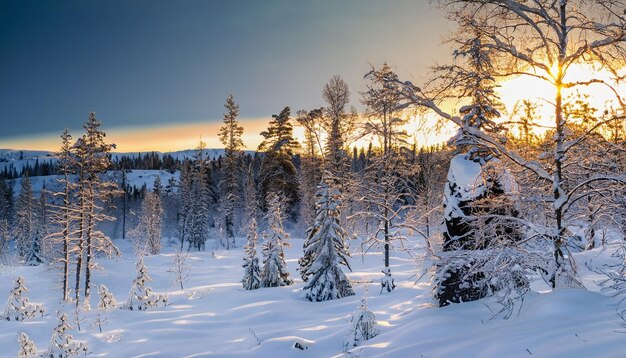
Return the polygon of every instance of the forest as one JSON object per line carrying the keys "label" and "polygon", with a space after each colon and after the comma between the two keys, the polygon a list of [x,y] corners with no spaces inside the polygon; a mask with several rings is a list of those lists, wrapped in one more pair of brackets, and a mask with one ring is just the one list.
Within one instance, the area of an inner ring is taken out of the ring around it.
{"label": "forest", "polygon": [[[0,293],[9,295],[0,326],[1,355],[60,357],[106,352],[112,356],[159,356],[302,355],[306,349],[314,356],[569,356],[573,355],[618,356],[624,352],[623,335],[626,292],[626,101],[623,82],[626,75],[626,5],[621,1],[438,0],[437,4],[458,27],[447,42],[455,48],[446,64],[435,65],[419,85],[394,72],[393,63],[374,66],[363,77],[366,90],[354,93],[340,75],[332,76],[320,90],[319,108],[276,108],[257,148],[245,148],[236,94],[227,95],[218,139],[224,148],[210,149],[201,140],[193,150],[168,153],[116,153],[94,112],[89,113],[81,134],[61,132],[56,153],[37,155],[16,151],[0,162],[0,273],[3,278]],[[550,88],[541,102],[522,97],[509,109],[502,83],[527,77]],[[170,324],[187,327],[184,332],[169,328],[141,336],[162,312]],[[19,337],[12,333],[22,321],[45,322],[46,330],[26,325],[19,326]],[[203,346],[202,335],[220,335],[221,325],[229,341],[212,338]],[[424,145],[417,137],[446,138],[436,145]],[[539,335],[524,336],[534,324],[545,328]],[[560,326],[575,316],[571,333]],[[33,303],[26,297],[29,292],[44,303]],[[470,336],[472,329],[484,333],[483,339]],[[488,337],[498,337],[498,343],[489,348]],[[450,323],[457,315],[469,321]],[[233,312],[246,308],[246,318]],[[154,282],[147,270],[155,266]],[[596,330],[589,321],[603,322]],[[79,340],[66,333],[73,328]],[[114,299],[128,294],[125,303]]]}

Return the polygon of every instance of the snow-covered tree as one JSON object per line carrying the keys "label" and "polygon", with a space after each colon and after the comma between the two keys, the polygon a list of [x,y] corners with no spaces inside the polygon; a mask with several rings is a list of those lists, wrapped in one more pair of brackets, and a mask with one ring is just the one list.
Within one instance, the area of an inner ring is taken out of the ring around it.
{"label": "snow-covered tree", "polygon": [[171,265],[168,271],[172,276],[172,284],[175,286],[180,286],[180,290],[184,290],[184,284],[189,278],[191,267],[187,261],[188,257],[187,253],[180,250],[177,250],[172,259]]}
{"label": "snow-covered tree", "polygon": [[43,315],[45,311],[44,307],[41,305],[30,303],[29,299],[22,294],[29,291],[25,285],[25,279],[21,276],[17,278],[15,285],[11,291],[10,291],[6,306],[0,318],[0,319],[22,321],[26,319],[32,318],[37,314]]}
{"label": "snow-covered tree", "polygon": [[235,104],[232,94],[227,99],[225,106],[227,113],[225,113],[223,118],[224,126],[221,127],[218,136],[225,149],[225,156],[223,161],[221,186],[222,188],[221,204],[224,220],[224,225],[226,237],[226,242],[227,250],[233,242],[234,244],[235,231],[241,218],[241,203],[242,199],[240,193],[242,188],[241,183],[241,165],[244,145],[242,140],[243,128],[236,119],[239,113],[239,106]]}
{"label": "snow-covered tree", "polygon": [[20,190],[16,206],[16,218],[15,235],[18,253],[27,265],[36,265],[43,262],[42,247],[43,234],[38,213],[39,212],[37,202],[34,196],[30,179],[27,174],[21,179]]}
{"label": "snow-covered tree", "polygon": [[58,315],[58,324],[54,329],[48,350],[44,353],[43,357],[56,358],[63,358],[76,356],[82,353],[86,354],[88,350],[88,346],[83,342],[75,341],[72,335],[66,333],[73,328],[67,322],[68,319],[66,314],[60,312]]}
{"label": "snow-covered tree", "polygon": [[112,216],[105,214],[104,205],[116,190],[117,185],[110,181],[103,180],[101,176],[108,168],[110,164],[109,152],[116,146],[105,142],[106,133],[100,129],[101,123],[95,118],[95,113],[91,112],[88,119],[83,126],[85,133],[76,142],[73,146],[77,177],[77,193],[79,205],[80,220],[77,235],[78,244],[74,251],[76,260],[75,279],[75,299],[77,306],[80,302],[81,274],[84,269],[84,300],[88,306],[91,290],[91,274],[95,264],[94,259],[98,254],[113,255],[118,255],[119,251],[110,238],[100,230],[98,224],[102,222],[115,220]]}
{"label": "snow-covered tree", "polygon": [[283,228],[284,216],[283,207],[285,202],[281,195],[274,193],[270,193],[268,200],[268,210],[266,217],[268,227],[263,233],[263,265],[261,273],[261,287],[274,287],[291,285],[293,281],[290,276],[284,257],[284,247],[289,245],[286,241],[289,237]]}
{"label": "snow-covered tree", "polygon": [[103,286],[103,284],[99,286],[98,294],[99,292],[99,299],[97,308],[100,310],[108,310],[116,307],[116,301],[113,295],[104,284]]}
{"label": "snow-covered tree", "polygon": [[34,358],[38,356],[37,351],[35,344],[26,333],[22,332],[18,335],[19,350],[17,356],[19,358]]}
{"label": "snow-covered tree", "polygon": [[107,322],[107,316],[106,311],[112,309],[116,307],[116,301],[113,295],[104,284],[99,286],[98,292],[99,296],[98,307],[97,305],[98,310],[94,324],[94,326],[97,326],[101,334],[103,324]]}
{"label": "snow-covered tree", "polygon": [[242,280],[243,288],[247,290],[252,290],[260,288],[261,282],[259,260],[258,260],[256,247],[257,247],[258,234],[256,220],[253,216],[250,220],[247,237],[247,242],[244,248],[244,276]]}
{"label": "snow-covered tree", "polygon": [[68,302],[70,289],[69,285],[70,278],[71,252],[75,249],[76,225],[81,216],[78,205],[75,199],[75,190],[76,186],[72,181],[71,176],[76,169],[76,165],[72,145],[72,137],[67,128],[61,135],[62,145],[57,155],[58,161],[58,173],[60,177],[57,181],[62,188],[61,191],[52,193],[52,199],[50,220],[50,224],[54,229],[48,234],[47,238],[51,241],[53,246],[60,247],[54,258],[62,267],[61,280],[62,280],[63,300]]}
{"label": "snow-covered tree", "polygon": [[161,239],[163,214],[163,210],[160,196],[154,192],[146,192],[142,202],[139,217],[139,221],[137,225],[131,232],[131,236],[134,240],[134,244],[139,253],[155,255],[161,252]]}
{"label": "snow-covered tree", "polygon": [[347,235],[340,222],[340,214],[341,198],[338,190],[330,187],[328,183],[323,182],[318,186],[317,216],[314,224],[308,231],[308,236],[304,244],[304,256],[299,260],[301,277],[307,283],[304,288],[306,292],[306,298],[311,301],[323,301],[355,295],[350,282],[341,269],[339,265],[344,265],[350,269],[347,259],[349,252],[345,241]]}
{"label": "snow-covered tree", "polygon": [[351,318],[351,326],[345,344],[345,348],[348,349],[357,346],[362,342],[370,339],[376,337],[379,333],[375,316],[372,312],[368,310],[366,298],[363,297],[359,306],[353,314]]}
{"label": "snow-covered tree", "polygon": [[210,214],[209,199],[209,192],[207,178],[208,165],[205,158],[204,149],[205,145],[202,141],[198,148],[194,164],[191,170],[190,179],[189,206],[188,219],[188,239],[190,247],[194,247],[197,251],[205,250],[205,244],[209,234],[209,218]]}
{"label": "snow-covered tree", "polygon": [[144,264],[142,259],[140,259],[137,264],[137,276],[133,281],[127,302],[123,306],[124,309],[135,310],[146,310],[158,306],[159,303],[167,303],[167,297],[163,295],[154,293],[151,287],[145,285],[152,280],[148,275],[147,268]]}

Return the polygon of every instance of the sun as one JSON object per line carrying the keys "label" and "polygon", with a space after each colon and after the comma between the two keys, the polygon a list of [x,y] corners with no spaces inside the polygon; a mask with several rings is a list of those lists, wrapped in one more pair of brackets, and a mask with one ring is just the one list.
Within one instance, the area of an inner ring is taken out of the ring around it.
{"label": "sun", "polygon": [[[498,94],[505,107],[505,117],[510,117],[514,112],[516,106],[524,100],[530,101],[536,105],[538,117],[536,121],[541,127],[536,130],[536,134],[540,134],[554,127],[554,100],[556,92],[555,86],[547,81],[535,77],[522,75],[510,78],[499,83]],[[604,84],[596,83],[563,89],[563,95],[564,99],[576,94],[587,95],[589,104],[600,113],[609,108],[617,106],[616,94],[626,94],[626,83],[617,84],[613,75],[607,70],[598,68],[592,64],[573,64],[567,70],[564,81],[572,83],[579,82],[585,82],[591,79],[601,80],[615,88],[615,92]]]}

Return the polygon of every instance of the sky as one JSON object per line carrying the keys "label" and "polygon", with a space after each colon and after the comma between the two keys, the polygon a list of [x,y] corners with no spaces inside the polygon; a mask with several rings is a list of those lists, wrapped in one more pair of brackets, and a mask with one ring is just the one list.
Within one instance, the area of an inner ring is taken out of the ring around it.
{"label": "sky", "polygon": [[0,148],[57,149],[59,135],[65,127],[78,134],[90,111],[95,111],[111,141],[117,141],[118,150],[175,150],[194,147],[201,138],[211,147],[219,146],[216,136],[227,96],[232,93],[240,107],[240,119],[246,130],[245,144],[252,149],[261,141],[258,134],[271,116],[289,105],[293,111],[322,107],[321,88],[335,74],[342,76],[351,87],[351,103],[360,109],[358,92],[364,89],[363,76],[372,65],[379,66],[386,61],[405,79],[418,80],[425,76],[429,67],[448,58],[451,50],[440,41],[452,28],[443,15],[427,1],[404,0],[228,1],[124,1],[80,0],[74,1],[0,0]]}

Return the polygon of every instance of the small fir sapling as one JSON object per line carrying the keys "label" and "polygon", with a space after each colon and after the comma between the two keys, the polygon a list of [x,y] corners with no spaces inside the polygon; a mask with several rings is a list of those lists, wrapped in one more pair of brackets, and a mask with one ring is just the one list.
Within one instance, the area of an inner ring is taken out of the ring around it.
{"label": "small fir sapling", "polygon": [[37,349],[33,341],[29,337],[26,333],[22,332],[18,335],[19,349],[17,356],[19,358],[32,358],[37,357]]}
{"label": "small fir sapling", "polygon": [[78,342],[74,340],[73,336],[67,333],[67,331],[73,329],[67,322],[67,314],[59,312],[58,315],[58,324],[54,329],[49,348],[43,357],[58,358],[62,358],[76,356],[82,352],[86,354],[88,350],[88,346],[83,342]]}
{"label": "small fir sapling", "polygon": [[167,298],[165,295],[155,294],[150,287],[146,286],[146,282],[152,281],[147,273],[147,269],[143,262],[142,258],[137,264],[137,276],[133,281],[130,293],[127,301],[123,308],[131,310],[145,310],[157,306],[160,302],[166,304]]}
{"label": "small fir sapling", "polygon": [[250,220],[250,224],[247,238],[247,242],[244,248],[245,254],[243,268],[244,266],[244,276],[242,280],[243,288],[247,290],[251,290],[258,289],[261,284],[259,260],[258,261],[256,249],[258,236],[256,220],[253,216]]}
{"label": "small fir sapling", "polygon": [[14,287],[10,292],[6,307],[0,318],[10,321],[11,320],[22,321],[29,318],[33,318],[38,313],[43,316],[45,310],[42,305],[34,304],[30,303],[28,298],[23,296],[23,292],[28,292],[24,278],[20,276],[17,279]]}
{"label": "small fir sapling", "polygon": [[351,318],[351,327],[345,344],[345,348],[355,347],[360,343],[375,337],[379,334],[379,332],[375,316],[372,312],[368,310],[366,298],[363,297],[359,306],[353,314]]}

